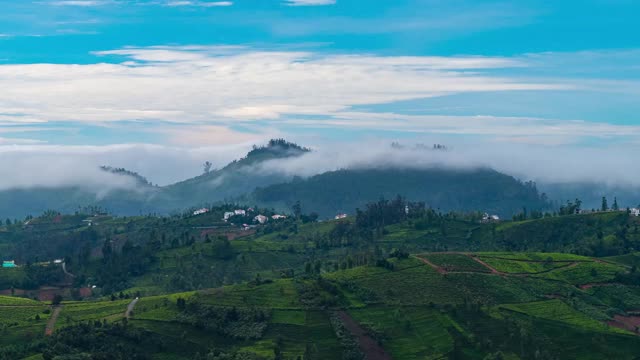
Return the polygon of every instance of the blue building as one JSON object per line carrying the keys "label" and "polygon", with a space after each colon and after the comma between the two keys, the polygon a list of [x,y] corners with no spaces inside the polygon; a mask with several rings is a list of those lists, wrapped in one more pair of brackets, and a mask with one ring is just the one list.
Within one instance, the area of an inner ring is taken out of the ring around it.
{"label": "blue building", "polygon": [[12,260],[10,261],[3,261],[2,266],[2,268],[13,268],[17,267],[15,263],[16,262]]}

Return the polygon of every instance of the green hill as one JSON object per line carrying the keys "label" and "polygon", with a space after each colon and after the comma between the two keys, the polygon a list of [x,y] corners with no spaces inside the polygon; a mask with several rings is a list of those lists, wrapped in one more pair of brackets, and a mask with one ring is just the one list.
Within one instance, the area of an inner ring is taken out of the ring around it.
{"label": "green hill", "polygon": [[548,206],[532,183],[522,183],[511,177],[489,169],[463,170],[456,170],[441,168],[415,169],[390,168],[392,169],[367,169],[334,171],[287,183],[268,186],[256,190],[249,199],[265,205],[290,209],[298,200],[309,211],[315,211],[324,217],[332,217],[339,213],[350,212],[382,197],[389,199],[399,195],[412,200],[425,202],[429,206],[444,212],[453,211],[471,211],[480,210],[505,217],[509,217],[521,211],[525,207],[531,210],[539,210]]}
{"label": "green hill", "polygon": [[[530,276],[497,274],[481,270],[485,265],[473,259],[502,258],[498,253],[453,254],[446,253],[428,253],[404,258],[388,258],[395,267],[360,266],[315,275],[269,281],[252,282],[193,292],[144,297],[136,301],[133,310],[125,321],[127,307],[134,299],[63,303],[53,336],[44,338],[44,324],[50,319],[46,304],[34,302],[8,302],[0,308],[5,335],[0,339],[0,358],[44,354],[45,358],[83,354],[97,356],[109,352],[111,358],[191,359],[195,358],[254,359],[332,359],[341,358],[360,359],[375,348],[357,345],[371,342],[395,359],[432,359],[443,358],[472,359],[494,357],[521,359],[537,358],[634,359],[640,349],[640,338],[624,328],[624,320],[633,318],[625,312],[626,300],[616,306],[610,305],[609,298],[592,288],[582,289],[555,275],[565,273],[565,262],[577,263],[588,268],[601,264],[591,258],[558,254],[545,254],[550,271],[544,273],[533,271]],[[527,263],[537,261],[538,255],[526,253],[510,253],[508,261]],[[457,269],[449,268],[443,273],[422,259],[462,266]],[[640,292],[635,287],[624,287],[631,296],[640,297]],[[511,269],[507,261],[496,267],[501,271]],[[467,262],[475,262],[477,266],[463,266]],[[610,288],[602,283],[597,289]],[[610,265],[623,272],[622,266]]]}

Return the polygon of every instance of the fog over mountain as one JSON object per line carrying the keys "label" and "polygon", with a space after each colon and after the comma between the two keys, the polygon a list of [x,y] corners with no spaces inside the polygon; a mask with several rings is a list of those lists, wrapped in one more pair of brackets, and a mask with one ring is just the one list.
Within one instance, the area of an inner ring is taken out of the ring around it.
{"label": "fog over mountain", "polygon": [[[565,184],[569,183],[592,183],[631,188],[640,187],[640,168],[636,167],[633,156],[622,156],[633,152],[634,147],[587,148],[583,147],[472,143],[427,141],[421,145],[411,142],[394,147],[388,141],[327,142],[309,145],[314,150],[299,157],[267,160],[243,170],[306,177],[333,170],[348,168],[415,168],[446,167],[467,169],[487,167],[512,175],[524,180],[533,180],[543,183]],[[81,186],[107,188],[120,188],[132,185],[100,170],[101,165],[126,168],[147,177],[153,184],[166,185],[184,180],[203,173],[202,163],[211,161],[213,168],[221,168],[233,160],[241,158],[252,148],[250,142],[245,144],[204,147],[177,147],[141,144],[98,146],[67,146],[33,145],[0,146],[0,163],[7,170],[0,179],[0,189],[40,187]],[[430,151],[434,143],[444,143],[447,151]]]}
{"label": "fog over mountain", "polygon": [[[256,201],[251,197],[245,197],[257,188],[288,182],[297,178],[306,178],[342,169],[399,171],[404,170],[446,171],[453,170],[472,171],[490,169],[523,181],[536,181],[540,193],[546,193],[555,206],[569,199],[582,198],[586,207],[597,207],[602,196],[618,197],[622,206],[636,206],[640,201],[640,171],[629,156],[615,156],[621,149],[586,149],[582,147],[456,143],[438,145],[425,139],[422,143],[408,142],[363,141],[355,142],[320,142],[311,147],[312,151],[287,155],[287,149],[260,157],[253,152],[243,158],[253,145],[246,144],[190,148],[140,144],[101,146],[65,146],[29,145],[0,147],[0,162],[9,170],[0,180],[0,195],[5,203],[0,215],[22,216],[26,213],[43,211],[57,206],[58,210],[71,211],[78,206],[98,204],[125,214],[144,212],[168,212],[208,203],[226,201]],[[148,179],[150,185],[126,174],[100,169],[104,165],[135,172]],[[406,190],[392,186],[383,192],[388,195]],[[211,161],[211,169],[203,175],[205,161]],[[71,195],[58,199],[62,188]],[[291,199],[279,204],[285,206]]]}

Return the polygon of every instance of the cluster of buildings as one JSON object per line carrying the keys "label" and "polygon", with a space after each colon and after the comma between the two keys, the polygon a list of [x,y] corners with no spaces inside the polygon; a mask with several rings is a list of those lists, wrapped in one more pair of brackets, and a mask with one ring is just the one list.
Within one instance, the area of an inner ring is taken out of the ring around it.
{"label": "cluster of buildings", "polygon": [[[240,216],[247,217],[250,213],[254,213],[256,211],[252,208],[245,209],[247,210],[241,209],[237,209],[233,211],[225,212],[223,218],[224,221],[228,221],[231,217],[236,216]],[[288,216],[278,214],[272,215],[270,218],[261,214],[254,216],[252,220],[260,224],[266,224],[270,219],[275,220],[286,219]]]}
{"label": "cluster of buildings", "polygon": [[630,215],[635,216],[640,216],[640,209],[638,208],[630,208],[629,211],[630,211]]}
{"label": "cluster of buildings", "polygon": [[336,215],[334,219],[336,220],[343,219],[348,217],[348,215],[344,213],[343,213]]}

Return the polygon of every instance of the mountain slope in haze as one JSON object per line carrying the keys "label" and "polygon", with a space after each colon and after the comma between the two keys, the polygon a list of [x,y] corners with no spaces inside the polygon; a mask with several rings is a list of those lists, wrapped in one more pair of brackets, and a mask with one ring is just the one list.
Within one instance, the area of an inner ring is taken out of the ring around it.
{"label": "mountain slope in haze", "polygon": [[225,200],[231,200],[243,194],[249,193],[259,186],[265,186],[290,180],[289,176],[274,174],[263,174],[253,171],[253,166],[264,161],[299,156],[311,150],[280,139],[273,139],[265,146],[256,146],[243,158],[232,162],[222,169],[210,171],[197,177],[164,187],[154,186],[144,177],[127,169],[102,166],[101,170],[129,183],[129,186],[117,188],[96,188],[77,186],[69,186],[52,188],[38,187],[0,191],[0,218],[23,218],[28,215],[36,215],[50,209],[66,213],[72,213],[80,207],[89,206],[97,206],[119,215],[134,215],[150,213],[166,214],[172,212]]}
{"label": "mountain slope in haze", "polygon": [[540,189],[546,192],[550,198],[560,202],[560,204],[568,200],[572,201],[577,198],[581,200],[583,209],[600,209],[603,196],[607,198],[609,207],[613,204],[615,198],[621,208],[634,207],[640,207],[640,187],[635,187],[631,185],[610,185],[601,183],[585,182],[581,183],[539,183]]}
{"label": "mountain slope in haze", "polygon": [[211,202],[227,200],[231,200],[252,191],[258,187],[284,182],[290,180],[290,176],[272,173],[268,174],[256,172],[253,166],[265,161],[300,156],[311,150],[281,139],[270,140],[266,146],[260,147],[255,146],[244,158],[234,161],[221,169],[207,172],[201,175],[163,188],[162,194],[154,202],[161,208],[167,208],[167,202],[172,203],[169,207],[173,209],[192,206],[203,202]]}
{"label": "mountain slope in haze", "polygon": [[299,200],[306,211],[315,211],[324,217],[331,217],[340,212],[349,212],[356,208],[361,208],[368,202],[384,197],[388,199],[400,195],[413,201],[423,201],[430,207],[444,211],[484,211],[506,217],[519,212],[525,207],[530,210],[539,210],[548,206],[544,196],[539,195],[534,183],[523,183],[510,176],[488,169],[459,170],[439,168],[427,169],[377,169],[341,170],[317,175],[307,179],[296,179],[290,183],[279,184],[257,189],[249,198],[260,204],[288,209]]}

